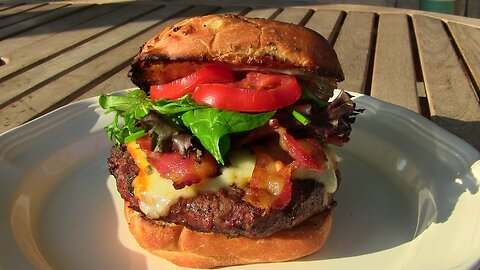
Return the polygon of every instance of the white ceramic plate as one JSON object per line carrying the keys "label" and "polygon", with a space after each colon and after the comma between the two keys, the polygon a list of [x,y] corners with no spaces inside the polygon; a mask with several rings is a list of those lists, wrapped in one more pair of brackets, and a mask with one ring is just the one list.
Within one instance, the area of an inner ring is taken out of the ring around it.
{"label": "white ceramic plate", "polygon": [[[321,251],[298,261],[285,263],[236,266],[231,269],[337,269],[476,269],[480,263],[480,154],[471,146],[417,114],[366,96],[356,95],[358,106],[367,109],[355,122],[351,143],[337,150],[341,160],[342,182],[337,196],[338,206],[335,210],[333,231],[325,246]],[[102,128],[111,121],[111,115],[105,116],[93,98],[69,105],[6,133],[0,135],[0,269],[164,269],[177,267],[140,249],[130,234],[122,215],[122,202],[115,189],[115,184],[105,165],[110,145]]]}

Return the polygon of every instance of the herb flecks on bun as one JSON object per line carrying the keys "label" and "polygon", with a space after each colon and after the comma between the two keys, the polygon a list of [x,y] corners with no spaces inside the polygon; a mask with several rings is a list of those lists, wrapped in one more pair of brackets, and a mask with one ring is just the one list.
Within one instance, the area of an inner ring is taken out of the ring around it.
{"label": "herb flecks on bun", "polygon": [[340,146],[349,141],[351,125],[359,111],[345,91],[332,98],[337,82],[343,80],[343,73],[334,50],[322,36],[304,27],[274,21],[229,15],[209,15],[184,20],[164,30],[144,45],[133,61],[130,76],[139,89],[133,90],[123,96],[101,95],[99,102],[106,112],[115,114],[114,121],[105,129],[114,144],[108,163],[110,172],[116,179],[118,192],[125,201],[125,213],[131,232],[143,248],[180,266],[205,268],[248,263],[285,261],[303,257],[320,249],[328,236],[332,222],[331,213],[335,203],[333,196],[337,189],[340,178],[336,155],[328,145]]}

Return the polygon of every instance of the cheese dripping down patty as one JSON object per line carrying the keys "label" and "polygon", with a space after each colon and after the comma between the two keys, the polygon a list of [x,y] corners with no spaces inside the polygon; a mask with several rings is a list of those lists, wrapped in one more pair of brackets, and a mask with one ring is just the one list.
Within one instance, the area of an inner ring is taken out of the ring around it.
{"label": "cheese dripping down patty", "polygon": [[[151,219],[156,219],[168,214],[171,206],[178,202],[180,198],[188,198],[195,197],[198,193],[207,192],[216,192],[233,184],[240,188],[246,188],[251,178],[255,165],[256,159],[254,154],[246,150],[237,150],[231,151],[227,157],[230,165],[221,169],[221,174],[213,178],[203,180],[199,183],[179,189],[174,188],[171,180],[161,176],[154,166],[148,162],[146,154],[135,141],[127,143],[127,149],[136,164],[139,168],[139,173],[133,181],[134,195],[139,199],[139,207],[146,216]],[[337,180],[335,175],[336,161],[336,155],[329,149],[325,149],[328,159],[327,171],[321,173],[298,169],[294,170],[292,174],[292,179],[314,179],[324,184],[326,193],[334,193],[337,187]]]}

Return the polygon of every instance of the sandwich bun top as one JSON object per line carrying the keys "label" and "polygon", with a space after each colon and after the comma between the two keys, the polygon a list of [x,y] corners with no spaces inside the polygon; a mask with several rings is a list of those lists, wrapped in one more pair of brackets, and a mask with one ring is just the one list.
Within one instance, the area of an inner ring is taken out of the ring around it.
{"label": "sandwich bun top", "polygon": [[[184,75],[180,70],[187,72],[192,72],[196,69],[190,67],[205,63],[220,63],[230,65],[234,68],[255,69],[278,71],[289,73],[312,73],[328,79],[333,82],[338,82],[344,79],[343,72],[335,52],[326,39],[316,32],[302,26],[259,18],[250,18],[228,14],[224,15],[213,15],[190,18],[179,22],[161,31],[158,35],[146,42],[134,59],[131,72],[132,81],[138,85],[153,83],[166,83]],[[159,73],[170,73],[166,76],[157,77]],[[168,71],[172,68],[180,71],[174,72]]]}

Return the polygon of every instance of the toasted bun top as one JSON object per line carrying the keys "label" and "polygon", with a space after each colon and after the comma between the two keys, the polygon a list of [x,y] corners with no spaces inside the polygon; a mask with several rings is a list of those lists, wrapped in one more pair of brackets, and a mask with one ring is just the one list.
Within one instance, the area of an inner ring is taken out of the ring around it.
{"label": "toasted bun top", "polygon": [[318,33],[302,26],[264,19],[243,17],[230,14],[226,15],[210,15],[186,19],[165,29],[145,44],[135,58],[134,64],[139,62],[143,65],[158,65],[166,67],[168,63],[188,62],[192,63],[215,62],[248,68],[261,66],[263,68],[297,70],[301,72],[308,72],[317,74],[335,81],[342,81],[344,77],[339,61],[335,52],[328,42]]}

